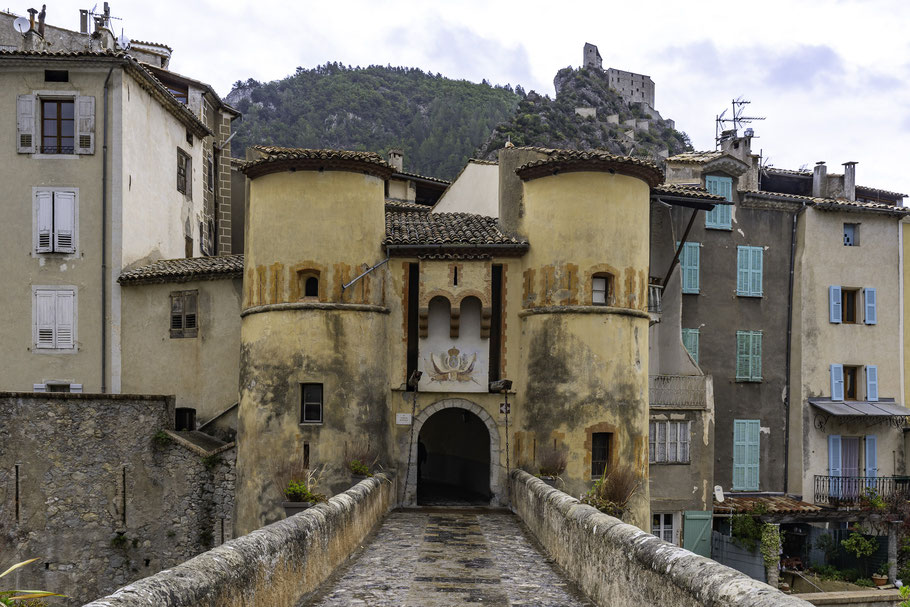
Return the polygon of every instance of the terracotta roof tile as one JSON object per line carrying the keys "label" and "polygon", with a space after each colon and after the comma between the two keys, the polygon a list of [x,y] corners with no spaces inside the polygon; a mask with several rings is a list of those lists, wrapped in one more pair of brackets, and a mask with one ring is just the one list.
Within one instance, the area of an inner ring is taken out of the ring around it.
{"label": "terracotta roof tile", "polygon": [[272,146],[255,145],[251,148],[267,154],[263,157],[242,164],[240,170],[251,178],[270,173],[296,168],[307,170],[324,169],[362,171],[383,179],[388,179],[394,170],[380,155],[372,152],[319,149],[291,148]]}
{"label": "terracotta roof tile", "polygon": [[684,152],[667,158],[667,162],[694,163],[705,163],[716,159],[723,155],[723,152],[719,151],[694,151],[690,152]]}
{"label": "terracotta roof tile", "polygon": [[391,199],[386,199],[385,206],[386,211],[415,212],[429,212],[432,208],[432,206],[421,204],[415,202]]}
{"label": "terracotta roof tile", "polygon": [[484,165],[494,165],[498,166],[499,162],[494,160],[488,160],[476,158],[469,159],[469,163]]}
{"label": "terracotta roof tile", "polygon": [[740,194],[760,197],[780,199],[782,198],[805,202],[818,208],[826,210],[865,211],[886,212],[898,215],[910,215],[910,208],[898,207],[892,204],[874,202],[852,201],[840,198],[817,198],[806,196],[765,191],[743,190]]}
{"label": "terracotta roof tile", "polygon": [[723,503],[714,502],[714,513],[729,513],[733,507],[733,513],[741,513],[754,511],[756,507],[764,507],[767,514],[794,513],[814,513],[823,510],[821,507],[800,501],[793,497],[782,495],[738,496],[726,495]]}
{"label": "terracotta roof tile", "polygon": [[516,172],[521,179],[526,180],[549,175],[557,171],[566,172],[585,170],[611,170],[643,179],[652,187],[658,185],[663,179],[663,172],[658,166],[649,160],[627,156],[618,156],[602,150],[555,150],[544,148],[525,148],[548,154],[548,158],[532,161],[518,168]]}
{"label": "terracotta roof tile", "polygon": [[687,198],[723,202],[727,202],[725,197],[709,193],[705,188],[695,185],[669,184],[662,184],[651,188],[652,194],[672,196]]}
{"label": "terracotta roof tile", "polygon": [[411,177],[429,181],[438,183],[441,185],[448,185],[452,182],[443,179],[429,176],[426,176],[414,173],[402,171],[396,171],[393,176],[398,176]]}
{"label": "terracotta roof tile", "polygon": [[123,285],[128,285],[171,282],[183,282],[196,279],[207,280],[225,278],[238,278],[242,276],[244,259],[242,254],[234,255],[163,260],[144,266],[131,269],[121,274],[117,281]]}
{"label": "terracotta roof tile", "polygon": [[150,46],[164,48],[173,53],[173,49],[168,45],[160,43],[146,41],[132,40],[131,39],[130,44],[139,45]]}
{"label": "terracotta roof tile", "polygon": [[416,247],[438,247],[452,246],[464,248],[482,248],[487,245],[511,245],[518,249],[526,249],[528,245],[527,241],[517,239],[503,232],[496,218],[466,213],[420,213],[391,211],[386,213],[386,236],[384,245],[408,245]]}

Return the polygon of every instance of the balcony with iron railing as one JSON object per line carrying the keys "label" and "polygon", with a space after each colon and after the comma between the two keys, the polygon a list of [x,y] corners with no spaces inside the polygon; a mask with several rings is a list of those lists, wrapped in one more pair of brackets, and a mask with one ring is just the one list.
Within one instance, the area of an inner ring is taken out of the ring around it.
{"label": "balcony with iron railing", "polygon": [[653,407],[702,408],[707,407],[708,383],[708,376],[698,375],[689,376],[669,375],[649,375],[649,404]]}
{"label": "balcony with iron railing", "polygon": [[910,477],[906,476],[875,477],[871,476],[837,476],[815,475],[814,490],[814,503],[818,505],[827,505],[833,507],[858,507],[871,497],[910,499]]}

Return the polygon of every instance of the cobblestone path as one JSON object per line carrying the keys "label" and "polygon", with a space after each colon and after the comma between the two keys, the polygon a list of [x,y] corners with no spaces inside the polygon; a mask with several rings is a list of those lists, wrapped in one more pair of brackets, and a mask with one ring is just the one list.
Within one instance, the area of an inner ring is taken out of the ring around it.
{"label": "cobblestone path", "polygon": [[301,605],[309,607],[372,606],[447,607],[486,605],[540,607],[591,607],[590,603],[559,574],[531,540],[516,516],[508,512],[437,510],[403,510],[390,513],[378,530],[352,559]]}

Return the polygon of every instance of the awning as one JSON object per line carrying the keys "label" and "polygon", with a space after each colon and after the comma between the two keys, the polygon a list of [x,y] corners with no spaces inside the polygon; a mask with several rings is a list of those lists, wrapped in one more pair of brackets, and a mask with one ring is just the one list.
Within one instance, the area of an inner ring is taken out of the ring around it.
{"label": "awning", "polygon": [[860,416],[883,417],[903,417],[910,416],[910,409],[897,405],[894,399],[884,399],[877,401],[833,401],[829,399],[809,399],[809,403],[831,415],[838,417],[853,417]]}

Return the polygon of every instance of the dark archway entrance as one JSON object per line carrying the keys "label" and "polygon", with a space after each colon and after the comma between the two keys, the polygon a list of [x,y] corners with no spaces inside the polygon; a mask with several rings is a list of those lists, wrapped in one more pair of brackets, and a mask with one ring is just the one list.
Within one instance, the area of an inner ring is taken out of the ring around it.
{"label": "dark archway entrance", "polygon": [[490,434],[484,421],[474,413],[462,408],[446,408],[431,415],[421,426],[418,441],[418,462],[417,503],[423,505],[488,505],[491,499],[490,480]]}

